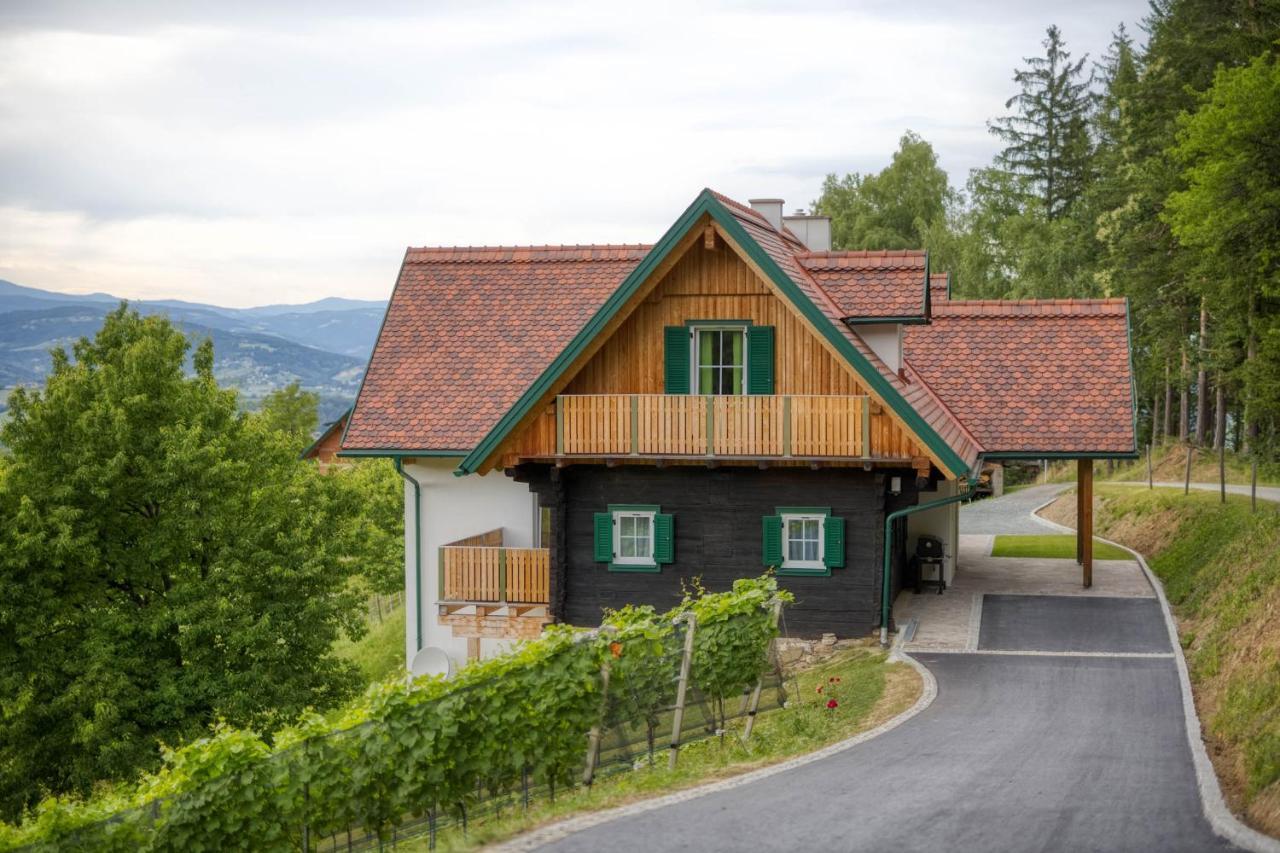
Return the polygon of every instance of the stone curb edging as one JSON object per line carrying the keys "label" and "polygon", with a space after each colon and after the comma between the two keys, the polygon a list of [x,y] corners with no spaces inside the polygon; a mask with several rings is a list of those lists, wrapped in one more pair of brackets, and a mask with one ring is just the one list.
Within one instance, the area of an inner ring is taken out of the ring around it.
{"label": "stone curb edging", "polygon": [[888,656],[889,661],[903,661],[915,669],[922,679],[922,694],[909,709],[871,729],[813,752],[730,778],[697,786],[670,794],[614,808],[573,817],[525,834],[486,849],[508,853],[533,850],[595,826],[753,783],[826,758],[849,749],[895,729],[929,707],[937,696],[937,682],[929,670],[909,655],[895,647]]}
{"label": "stone curb edging", "polygon": [[[1173,615],[1161,581],[1152,571],[1141,553],[1121,543],[1095,536],[1099,540],[1116,546],[1132,554],[1155,592],[1165,621],[1181,690],[1186,733],[1196,774],[1198,789],[1206,817],[1217,835],[1245,849],[1262,853],[1280,853],[1280,840],[1253,829],[1238,818],[1227,805],[1215,770],[1208,756],[1194,702],[1188,669]],[[1067,532],[1075,533],[1074,529],[1038,515],[1040,511],[1058,499],[1058,494],[1053,499],[1031,510],[1041,520]]]}

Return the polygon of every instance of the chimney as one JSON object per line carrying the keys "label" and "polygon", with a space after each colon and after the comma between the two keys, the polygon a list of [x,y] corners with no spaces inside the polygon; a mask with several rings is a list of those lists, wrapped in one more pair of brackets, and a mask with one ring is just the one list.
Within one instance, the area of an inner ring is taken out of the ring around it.
{"label": "chimney", "polygon": [[783,222],[783,215],[784,201],[780,199],[749,199],[750,208],[762,215],[776,230],[781,230]]}
{"label": "chimney", "polygon": [[831,226],[830,217],[805,214],[803,210],[797,210],[794,215],[782,217],[783,224],[812,252],[825,252],[831,250]]}

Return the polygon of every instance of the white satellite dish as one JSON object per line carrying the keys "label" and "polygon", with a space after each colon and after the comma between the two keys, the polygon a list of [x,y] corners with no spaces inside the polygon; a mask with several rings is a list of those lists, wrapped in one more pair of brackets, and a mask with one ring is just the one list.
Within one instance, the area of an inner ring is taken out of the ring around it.
{"label": "white satellite dish", "polygon": [[410,666],[411,676],[416,677],[426,675],[450,677],[453,673],[453,666],[452,661],[443,648],[431,646],[420,649],[415,655]]}

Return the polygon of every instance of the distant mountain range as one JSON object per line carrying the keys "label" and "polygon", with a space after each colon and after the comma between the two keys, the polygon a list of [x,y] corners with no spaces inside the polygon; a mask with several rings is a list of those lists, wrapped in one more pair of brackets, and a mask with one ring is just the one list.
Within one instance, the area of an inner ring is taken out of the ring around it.
{"label": "distant mountain range", "polygon": [[[220,383],[238,388],[250,406],[264,395],[293,381],[321,395],[321,420],[331,420],[353,402],[387,303],[331,297],[309,303],[236,309],[177,300],[130,300],[130,306],[145,314],[165,314],[196,340],[211,337],[215,350],[215,371]],[[42,381],[50,366],[49,349],[95,334],[104,316],[122,301],[106,293],[66,294],[27,287],[0,280],[0,389]]]}

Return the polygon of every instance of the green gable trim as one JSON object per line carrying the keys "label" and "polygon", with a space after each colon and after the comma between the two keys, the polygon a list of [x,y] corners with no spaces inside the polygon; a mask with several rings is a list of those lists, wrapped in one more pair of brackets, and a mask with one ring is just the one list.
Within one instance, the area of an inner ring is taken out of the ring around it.
{"label": "green gable trim", "polygon": [[992,461],[1035,461],[1039,459],[1138,459],[1139,453],[1135,451],[1015,451],[983,453],[982,459]]}
{"label": "green gable trim", "polygon": [[713,217],[818,331],[834,346],[861,377],[943,463],[956,477],[969,474],[969,467],[955,452],[850,341],[838,333],[833,324],[747,233],[743,227],[721,204],[711,197],[714,206],[711,211]]}
{"label": "green gable trim", "polygon": [[855,316],[842,318],[842,322],[848,325],[864,325],[892,323],[906,325],[927,325],[931,321],[923,315],[904,315],[902,316]]}
{"label": "green gable trim", "polygon": [[703,215],[709,215],[771,280],[820,334],[840,352],[868,386],[892,409],[951,472],[958,476],[969,473],[969,467],[941,438],[855,347],[834,328],[833,324],[750,236],[732,213],[708,190],[703,190],[699,195],[561,352],[460,464],[454,474],[460,476],[473,473],[525,417],[616,314],[634,295]]}

